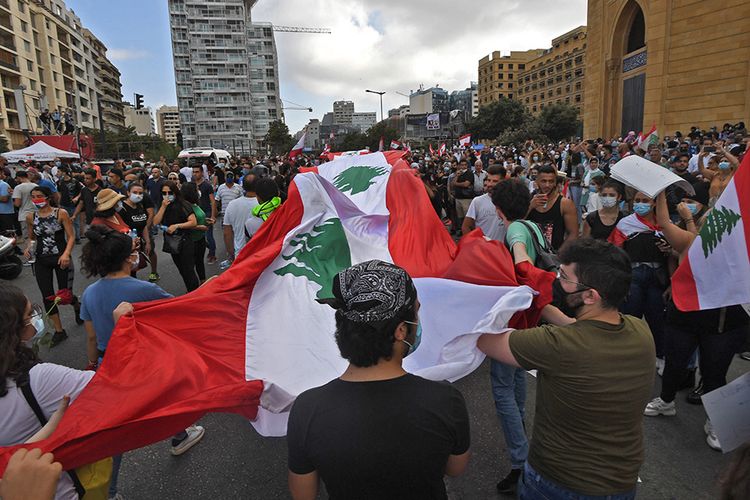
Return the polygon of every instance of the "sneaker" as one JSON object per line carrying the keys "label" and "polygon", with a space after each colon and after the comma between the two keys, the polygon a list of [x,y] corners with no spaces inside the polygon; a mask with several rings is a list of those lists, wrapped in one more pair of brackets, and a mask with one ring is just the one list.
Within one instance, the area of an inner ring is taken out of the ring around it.
{"label": "sneaker", "polygon": [[698,405],[702,405],[702,396],[704,392],[703,380],[701,379],[698,384],[693,391],[689,392],[686,397],[686,401],[691,404]]}
{"label": "sneaker", "polygon": [[171,447],[171,454],[175,456],[179,456],[187,451],[201,440],[205,433],[205,429],[201,426],[192,426],[185,429],[187,437],[177,444]]}
{"label": "sneaker", "polygon": [[148,281],[152,283],[155,283],[159,281],[160,279],[160,277],[158,273],[153,272],[148,275]]}
{"label": "sneaker", "polygon": [[206,262],[209,264],[216,264],[218,259],[217,258],[216,256],[211,256],[209,255]]}
{"label": "sneaker", "polygon": [[658,358],[657,356],[656,360],[656,364],[657,372],[659,376],[663,376],[663,374],[665,366],[665,362],[663,358]]}
{"label": "sneaker", "polygon": [[750,351],[744,351],[746,352],[741,352],[739,356],[740,356],[741,359],[748,361],[750,361]]}
{"label": "sneaker", "polygon": [[661,415],[668,416],[672,416],[676,415],[676,406],[674,401],[668,403],[668,402],[663,401],[659,396],[648,403],[644,411],[644,416],[656,416]]}
{"label": "sneaker", "polygon": [[518,480],[522,473],[522,469],[511,469],[507,476],[497,483],[496,487],[498,492],[502,494],[515,496],[517,488]]}
{"label": "sneaker", "polygon": [[68,336],[65,330],[64,330],[60,332],[55,332],[52,337],[50,345],[50,349],[58,345],[68,338]]}
{"label": "sneaker", "polygon": [[704,425],[704,431],[707,435],[706,440],[708,446],[714,450],[718,451],[722,451],[720,443],[714,431],[713,426],[709,419],[707,419]]}

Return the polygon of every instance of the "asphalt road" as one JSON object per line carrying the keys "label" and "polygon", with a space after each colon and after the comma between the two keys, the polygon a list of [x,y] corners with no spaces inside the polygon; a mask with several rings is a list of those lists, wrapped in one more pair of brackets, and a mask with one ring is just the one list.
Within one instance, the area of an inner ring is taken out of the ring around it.
{"label": "asphalt road", "polygon": [[[206,428],[205,439],[182,457],[171,457],[167,441],[125,454],[120,475],[120,493],[127,499],[190,499],[217,498],[272,499],[289,497],[286,482],[286,442],[284,438],[260,437],[246,420],[236,415],[209,414],[198,422]],[[678,413],[676,417],[644,418],[646,439],[646,460],[641,470],[638,499],[709,499],[717,497],[717,480],[731,457],[712,450],[706,444],[702,427],[706,418],[702,407],[686,404],[682,392],[678,397]],[[503,498],[495,492],[495,484],[510,468],[500,427],[495,415],[489,380],[489,366],[486,361],[478,370],[455,384],[465,396],[471,417],[472,435],[472,458],[465,476],[446,480],[450,499],[484,499]],[[42,349],[43,360],[78,368],[86,365],[84,328],[75,324],[71,307],[62,307],[63,322],[70,336],[68,340],[51,350]],[[161,287],[176,295],[184,293],[185,288],[169,256],[160,254]],[[30,268],[25,268],[21,276],[14,281],[35,303],[42,300]],[[535,378],[528,375],[527,424],[532,422],[535,404]],[[736,357],[730,369],[729,381],[750,370],[750,363]],[[92,280],[77,271],[74,290],[79,296]],[[207,272],[214,275],[220,271],[216,265],[207,265]],[[81,246],[77,245],[74,254],[77,269]],[[654,394],[658,395],[660,380],[655,374]]]}

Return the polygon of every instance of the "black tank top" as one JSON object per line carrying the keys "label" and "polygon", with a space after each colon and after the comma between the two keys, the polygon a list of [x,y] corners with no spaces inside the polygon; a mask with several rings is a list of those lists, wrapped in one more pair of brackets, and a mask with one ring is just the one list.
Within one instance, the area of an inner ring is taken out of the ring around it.
{"label": "black tank top", "polygon": [[610,226],[604,224],[602,221],[598,211],[595,211],[588,214],[585,220],[591,228],[590,236],[594,239],[607,240],[611,233],[615,228],[618,222],[625,216],[622,212],[618,212],[616,221]]}
{"label": "black tank top", "polygon": [[544,235],[550,243],[553,249],[557,250],[563,244],[565,237],[565,224],[561,209],[561,204],[562,196],[558,195],[557,199],[551,209],[546,212],[542,213],[536,210],[532,210],[526,219],[537,223],[541,228]]}

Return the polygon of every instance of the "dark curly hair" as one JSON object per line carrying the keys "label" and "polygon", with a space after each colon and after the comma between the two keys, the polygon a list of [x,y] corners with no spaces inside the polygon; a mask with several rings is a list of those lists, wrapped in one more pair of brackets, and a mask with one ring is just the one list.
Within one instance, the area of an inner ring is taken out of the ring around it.
{"label": "dark curly hair", "polygon": [[83,270],[89,277],[97,275],[102,277],[122,269],[123,263],[130,255],[133,250],[131,237],[103,225],[92,225],[86,232],[87,243],[82,248],[81,262]]}
{"label": "dark curly hair", "polygon": [[523,219],[526,215],[529,209],[531,199],[531,195],[526,184],[518,180],[509,180],[500,182],[493,190],[491,197],[493,203],[505,216],[509,221],[513,221]]}
{"label": "dark curly hair", "polygon": [[24,317],[28,300],[21,290],[15,286],[8,284],[0,283],[0,375],[2,379],[0,386],[0,398],[8,394],[7,379],[17,380],[20,375],[28,370],[40,361],[36,354],[31,348],[27,347],[21,339],[21,333],[25,326]]}
{"label": "dark curly hair", "polygon": [[335,315],[336,323],[335,339],[342,356],[352,364],[358,367],[368,367],[377,364],[381,358],[389,360],[393,354],[394,333],[399,324],[404,321],[415,321],[417,316],[415,304],[403,310],[392,319],[383,321],[365,323],[352,321],[344,317],[342,312],[337,310]]}
{"label": "dark curly hair", "polygon": [[32,194],[34,191],[41,192],[47,199],[49,206],[53,207],[57,207],[57,204],[52,193],[51,189],[46,186],[36,186],[31,190]]}

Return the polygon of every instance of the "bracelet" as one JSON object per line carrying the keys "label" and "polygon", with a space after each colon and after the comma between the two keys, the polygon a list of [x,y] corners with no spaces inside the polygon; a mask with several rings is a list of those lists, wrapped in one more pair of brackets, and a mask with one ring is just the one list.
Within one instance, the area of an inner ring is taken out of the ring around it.
{"label": "bracelet", "polygon": [[688,218],[686,219],[684,218],[682,219],[686,224],[691,222],[695,223],[694,218],[690,217],[692,218]]}

